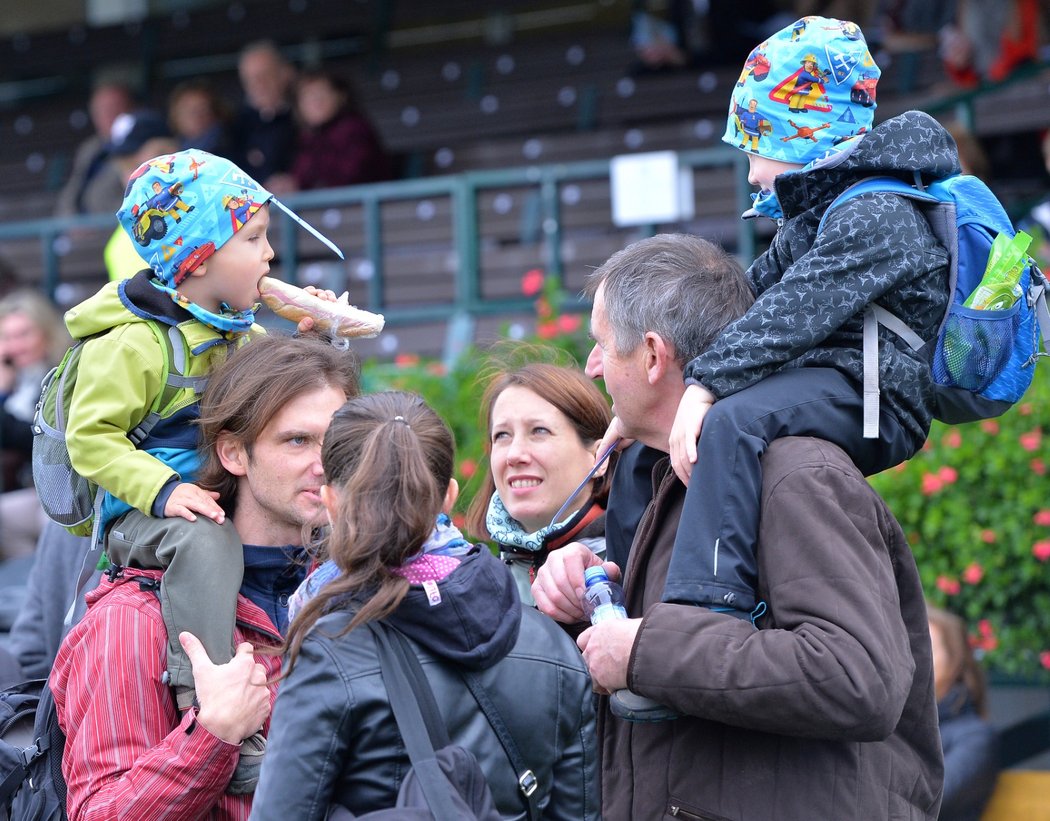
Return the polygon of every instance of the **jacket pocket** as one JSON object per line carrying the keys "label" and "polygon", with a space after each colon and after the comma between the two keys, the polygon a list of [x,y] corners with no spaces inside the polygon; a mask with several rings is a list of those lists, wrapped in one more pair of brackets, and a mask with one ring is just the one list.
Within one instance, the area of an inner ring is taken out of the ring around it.
{"label": "jacket pocket", "polygon": [[671,797],[668,803],[665,813],[665,819],[677,819],[677,821],[733,821],[727,817],[706,812],[698,808],[687,805]]}

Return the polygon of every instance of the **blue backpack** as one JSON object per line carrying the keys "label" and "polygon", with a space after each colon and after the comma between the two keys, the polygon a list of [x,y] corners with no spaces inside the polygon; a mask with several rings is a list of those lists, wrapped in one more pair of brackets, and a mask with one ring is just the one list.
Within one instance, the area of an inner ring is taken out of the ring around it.
{"label": "blue backpack", "polygon": [[[825,211],[817,231],[822,230],[829,213],[843,202],[868,193],[894,193],[914,201],[929,223],[934,236],[949,251],[951,299],[939,329],[931,360],[936,401],[935,417],[951,425],[999,416],[1020,400],[1031,383],[1040,352],[1040,336],[1050,339],[1050,320],[1046,300],[1047,279],[1030,258],[1019,279],[1024,296],[1007,310],[978,310],[962,305],[984,276],[993,240],[1000,234],[1015,235],[1014,228],[1001,203],[982,181],[970,175],[956,175],[922,186],[920,181],[914,186],[892,177],[871,177],[844,190]],[[864,344],[865,436],[877,435],[878,405],[877,326],[881,324],[898,334],[916,351],[925,344],[900,318],[875,303],[865,313]]]}

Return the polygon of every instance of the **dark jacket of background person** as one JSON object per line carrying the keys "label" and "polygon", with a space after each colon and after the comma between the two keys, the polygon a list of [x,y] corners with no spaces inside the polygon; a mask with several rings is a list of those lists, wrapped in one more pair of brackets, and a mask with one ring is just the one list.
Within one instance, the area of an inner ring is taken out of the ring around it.
{"label": "dark jacket of background person", "polygon": [[686,492],[665,459],[654,468],[655,498],[640,522],[625,574],[628,614],[645,616],[634,645],[627,674],[627,687],[686,714],[674,721],[650,724],[624,722],[612,716],[604,702],[598,707],[603,767],[603,816],[608,821],[665,818],[677,808],[680,817],[745,820],[802,818],[868,821],[873,818],[935,819],[940,801],[942,763],[936,721],[930,641],[921,586],[915,563],[899,525],[843,451],[818,439],[788,438],[775,441],[765,456],[759,548],[759,592],[769,609],[756,630],[750,623],[705,609],[661,602],[667,568]]}
{"label": "dark jacket of background person", "polygon": [[939,821],[978,821],[994,790],[999,770],[998,759],[998,739],[996,730],[988,721],[981,717],[965,686],[957,682],[938,703],[938,710],[945,771],[944,792]]}
{"label": "dark jacket of background person", "polygon": [[[539,778],[539,804],[548,819],[598,819],[599,807],[595,728],[590,680],[578,651],[559,626],[530,607],[522,607],[509,572],[485,548],[479,548],[439,584],[443,603],[438,614],[421,588],[415,585],[388,621],[411,639],[453,740],[473,751],[482,768],[501,814],[517,818],[525,812],[514,772],[500,743],[455,670],[457,664],[474,671],[498,707],[523,756]],[[354,614],[344,609],[321,618],[304,641],[292,674],[283,682],[271,723],[266,756],[251,819],[272,821],[324,819],[330,802],[339,803],[358,814],[393,806],[400,783],[410,765],[389,704],[371,631],[361,627],[335,639]],[[320,720],[302,721],[302,715],[319,716]]]}
{"label": "dark jacket of background person", "polygon": [[303,190],[333,187],[386,180],[391,178],[391,161],[383,149],[374,130],[365,117],[345,108],[334,118],[320,127],[305,129],[300,133],[298,147],[291,171],[299,188]]}
{"label": "dark jacket of background person", "polygon": [[287,171],[293,159],[296,141],[296,125],[290,108],[280,111],[270,117],[266,117],[252,107],[245,105],[240,110],[233,124],[230,157],[233,161],[251,176],[263,183],[275,174]]}

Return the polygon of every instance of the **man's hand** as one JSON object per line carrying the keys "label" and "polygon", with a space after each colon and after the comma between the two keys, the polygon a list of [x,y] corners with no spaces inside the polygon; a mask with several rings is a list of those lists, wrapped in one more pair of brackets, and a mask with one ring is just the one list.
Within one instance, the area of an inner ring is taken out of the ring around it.
{"label": "man's hand", "polygon": [[697,458],[697,442],[702,426],[703,418],[717,398],[700,385],[692,384],[687,386],[678,407],[669,438],[669,450],[673,469],[683,484],[688,485],[690,474]]}
{"label": "man's hand", "polygon": [[254,661],[252,644],[246,642],[239,644],[232,660],[222,665],[213,664],[200,641],[191,633],[181,632],[179,639],[190,660],[199,706],[197,721],[213,735],[231,744],[237,744],[261,729],[270,711],[270,700],[265,668]]}
{"label": "man's hand", "polygon": [[584,572],[586,568],[597,565],[604,565],[610,580],[619,580],[621,574],[618,566],[611,562],[604,562],[588,547],[578,542],[573,542],[549,553],[547,560],[538,571],[531,590],[539,610],[557,621],[567,624],[575,624],[585,620],[581,604],[581,598],[584,588]]}
{"label": "man's hand", "polygon": [[617,690],[627,688],[627,672],[630,656],[637,633],[641,625],[642,619],[608,619],[600,622],[584,631],[577,639],[577,644],[583,653],[583,657],[588,667],[595,692],[608,695]]}
{"label": "man's hand", "polygon": [[[322,300],[332,302],[337,302],[341,299],[333,291],[326,289],[320,289],[311,285],[303,286],[304,291]],[[311,316],[305,316],[297,323],[297,332],[301,334],[307,333],[314,329],[315,321]]]}
{"label": "man's hand", "polygon": [[225,513],[218,503],[219,493],[212,491],[206,491],[193,483],[178,483],[165,503],[164,514],[165,518],[181,517],[191,521],[196,521],[196,514],[202,515],[221,525],[225,519]]}
{"label": "man's hand", "polygon": [[605,453],[607,449],[616,444],[617,450],[621,451],[631,445],[635,440],[622,437],[620,422],[618,418],[614,416],[605,434],[596,451],[598,455]]}

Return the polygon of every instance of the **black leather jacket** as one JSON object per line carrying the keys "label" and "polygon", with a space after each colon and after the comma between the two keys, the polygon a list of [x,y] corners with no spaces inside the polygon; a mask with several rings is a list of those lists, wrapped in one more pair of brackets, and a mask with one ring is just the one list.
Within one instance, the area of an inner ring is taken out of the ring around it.
{"label": "black leather jacket", "polygon": [[[438,584],[442,602],[432,607],[421,587],[415,586],[389,621],[411,638],[453,741],[472,751],[482,766],[501,814],[506,818],[526,817],[514,773],[501,745],[455,670],[454,664],[473,669],[497,705],[527,763],[539,778],[540,805],[544,819],[599,819],[600,805],[594,711],[590,680],[577,647],[558,625],[532,608],[522,607],[508,569],[486,550],[474,550],[452,574]],[[272,716],[266,757],[250,818],[262,821],[323,819],[331,803],[338,802],[357,814],[393,806],[399,786],[410,764],[399,735],[380,673],[373,636],[365,629],[336,637],[352,616],[342,610],[324,617],[305,640],[297,663],[282,687]]]}

